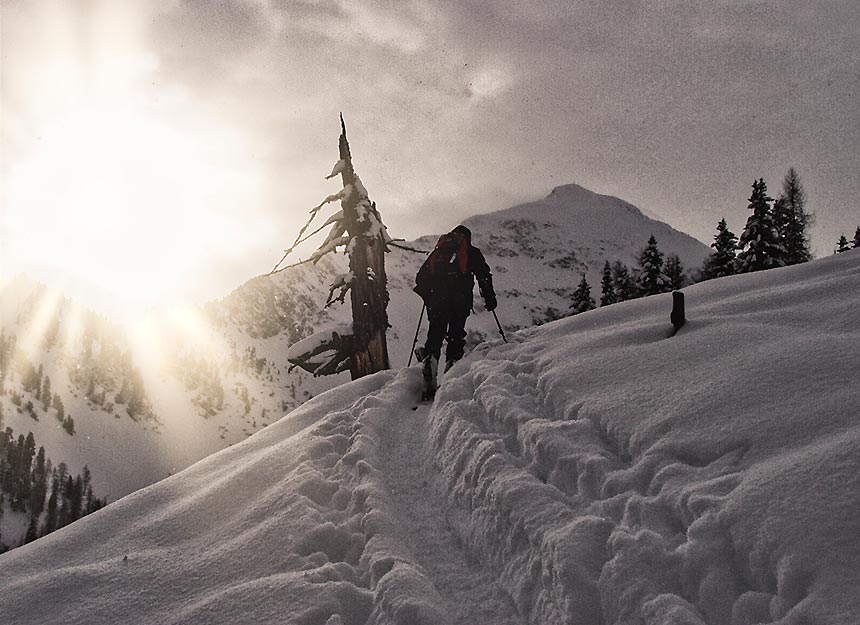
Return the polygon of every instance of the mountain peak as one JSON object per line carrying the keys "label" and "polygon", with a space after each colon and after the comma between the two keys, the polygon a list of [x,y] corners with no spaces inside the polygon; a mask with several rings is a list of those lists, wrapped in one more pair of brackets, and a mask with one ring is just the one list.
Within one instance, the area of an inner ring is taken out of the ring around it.
{"label": "mountain peak", "polygon": [[554,187],[547,198],[554,198],[587,195],[592,196],[599,195],[592,191],[574,183],[566,184]]}

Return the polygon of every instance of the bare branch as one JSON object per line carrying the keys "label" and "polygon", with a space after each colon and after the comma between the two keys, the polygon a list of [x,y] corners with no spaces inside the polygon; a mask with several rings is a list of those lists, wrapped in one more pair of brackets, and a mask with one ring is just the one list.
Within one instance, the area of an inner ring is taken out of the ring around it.
{"label": "bare branch", "polygon": [[402,245],[397,244],[396,241],[400,241],[405,239],[394,239],[396,240],[389,241],[388,245],[396,248],[415,253],[425,254],[429,254],[431,252],[427,251],[413,248],[408,246]]}
{"label": "bare branch", "polygon": [[328,220],[319,228],[305,237],[302,236],[315,218],[322,207],[331,202],[341,199],[350,193],[351,189],[344,188],[336,194],[329,195],[318,205],[311,209],[309,219],[300,230],[295,240],[291,246],[286,249],[282,259],[278,262],[270,273],[271,274],[276,272],[279,266],[297,246],[316,234],[332,222],[333,217]]}
{"label": "bare branch", "polygon": [[313,257],[311,257],[300,261],[286,266],[279,269],[274,269],[265,275],[272,275],[286,270],[292,268],[314,261]]}

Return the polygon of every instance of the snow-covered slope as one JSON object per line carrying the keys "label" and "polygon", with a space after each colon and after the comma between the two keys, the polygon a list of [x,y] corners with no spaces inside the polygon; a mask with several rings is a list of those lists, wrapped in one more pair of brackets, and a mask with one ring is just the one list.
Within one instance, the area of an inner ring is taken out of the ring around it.
{"label": "snow-covered slope", "polygon": [[324,393],[249,439],[34,543],[0,556],[0,613],[8,623],[246,623],[357,624],[523,623],[843,624],[860,622],[860,454],[860,364],[860,253],[855,251],[794,267],[712,281],[686,289],[688,324],[669,339],[669,295],[626,302],[514,334],[510,344],[484,343],[448,374],[432,407],[414,405],[420,378],[418,367],[381,373]]}
{"label": "snow-covered slope", "polygon": [[[216,426],[196,417],[194,407],[178,379],[141,363],[123,329],[42,285],[19,277],[0,283],[0,335],[6,339],[6,368],[0,381],[0,413],[4,427],[11,427],[15,437],[33,432],[37,446],[43,446],[55,465],[63,461],[73,473],[81,472],[85,464],[91,469],[96,493],[112,500],[157,481],[224,446]],[[44,407],[35,390],[25,388],[26,368],[38,368],[44,373],[37,386],[50,377],[52,394],[60,397],[64,415],[74,419],[74,433],[64,430],[57,405]],[[120,394],[133,395],[128,389],[138,386],[141,406],[131,410],[128,396],[122,403],[116,400]],[[36,406],[32,414],[23,408],[29,400]],[[4,533],[4,543],[14,544],[12,533]]]}
{"label": "snow-covered slope", "polygon": [[[315,395],[349,380],[349,374],[317,379],[300,370],[287,371],[286,352],[292,344],[326,326],[348,323],[349,306],[323,307],[332,277],[346,270],[346,257],[339,254],[325,257],[316,265],[302,265],[275,275],[254,278],[218,302],[207,305],[200,316],[208,322],[164,323],[137,337],[122,336],[120,330],[105,320],[89,314],[46,289],[20,280],[1,288],[0,327],[22,340],[32,334],[39,344],[23,354],[37,366],[43,364],[76,423],[76,435],[68,435],[45,410],[38,422],[12,404],[9,394],[0,397],[7,424],[17,434],[32,431],[56,464],[64,460],[76,473],[88,464],[98,493],[113,500],[184,468],[211,453],[242,440]],[[643,215],[637,208],[616,198],[598,195],[573,184],[557,188],[543,200],[466,220],[492,268],[499,299],[498,316],[508,332],[566,315],[581,272],[586,272],[598,298],[600,271],[605,260],[621,260],[631,266],[650,235],[655,234],[664,253],[677,252],[688,269],[698,267],[709,249],[703,244]],[[388,340],[392,366],[401,367],[407,363],[422,304],[411,288],[424,255],[394,249],[386,257],[390,296]],[[133,419],[113,400],[122,387],[119,361],[140,374],[141,391],[152,410],[149,419]],[[478,297],[475,314],[467,323],[469,347],[498,334],[493,317],[484,311]],[[75,385],[67,372],[78,372],[86,356],[105,375],[82,375]],[[43,326],[55,325],[61,344],[47,346],[38,335]],[[149,352],[155,344],[163,353],[157,361],[134,351],[140,343]],[[410,244],[420,249],[432,249],[437,235],[428,235]],[[4,543],[17,544],[20,531],[6,528]],[[6,386],[21,393],[19,377],[12,376]],[[11,294],[21,291],[41,293],[40,298]],[[89,390],[86,383],[91,377],[99,381]],[[108,351],[117,358],[101,363]]]}

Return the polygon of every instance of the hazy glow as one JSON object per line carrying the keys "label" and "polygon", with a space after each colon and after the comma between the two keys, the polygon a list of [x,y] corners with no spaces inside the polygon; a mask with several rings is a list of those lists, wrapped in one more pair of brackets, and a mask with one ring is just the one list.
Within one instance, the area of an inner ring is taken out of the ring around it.
{"label": "hazy glow", "polygon": [[[259,201],[261,182],[241,138],[210,116],[183,91],[153,88],[147,83],[156,68],[154,57],[136,42],[134,21],[120,13],[111,20],[111,4],[104,4],[95,12],[85,42],[95,48],[83,54],[71,33],[56,32],[48,48],[24,57],[28,61],[15,77],[18,97],[24,97],[27,118],[18,122],[17,145],[4,171],[4,245],[19,270],[31,270],[44,280],[50,272],[53,283],[86,285],[103,300],[89,303],[114,314],[187,302],[199,295],[198,277],[212,260],[229,260],[254,242],[245,213]],[[57,22],[49,22],[45,29],[57,30]]]}
{"label": "hazy glow", "polygon": [[24,331],[17,341],[17,349],[31,358],[37,353],[51,323],[55,321],[62,296],[57,292],[48,291],[36,303],[34,313],[27,318],[23,327]]}
{"label": "hazy glow", "polygon": [[194,355],[219,361],[227,355],[228,349],[222,338],[214,332],[208,321],[197,308],[174,306],[157,316],[148,316],[139,319],[130,325],[128,335],[133,353],[143,368],[151,372],[162,372],[176,363],[170,361],[173,345],[182,344]]}

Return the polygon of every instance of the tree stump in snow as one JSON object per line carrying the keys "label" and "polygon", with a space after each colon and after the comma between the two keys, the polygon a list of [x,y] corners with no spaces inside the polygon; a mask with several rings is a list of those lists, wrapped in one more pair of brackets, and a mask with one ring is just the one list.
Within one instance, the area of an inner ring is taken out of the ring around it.
{"label": "tree stump in snow", "polygon": [[670,316],[670,320],[673,326],[672,336],[674,336],[686,322],[685,313],[684,294],[680,291],[675,291],[672,293],[673,299],[673,307]]}

